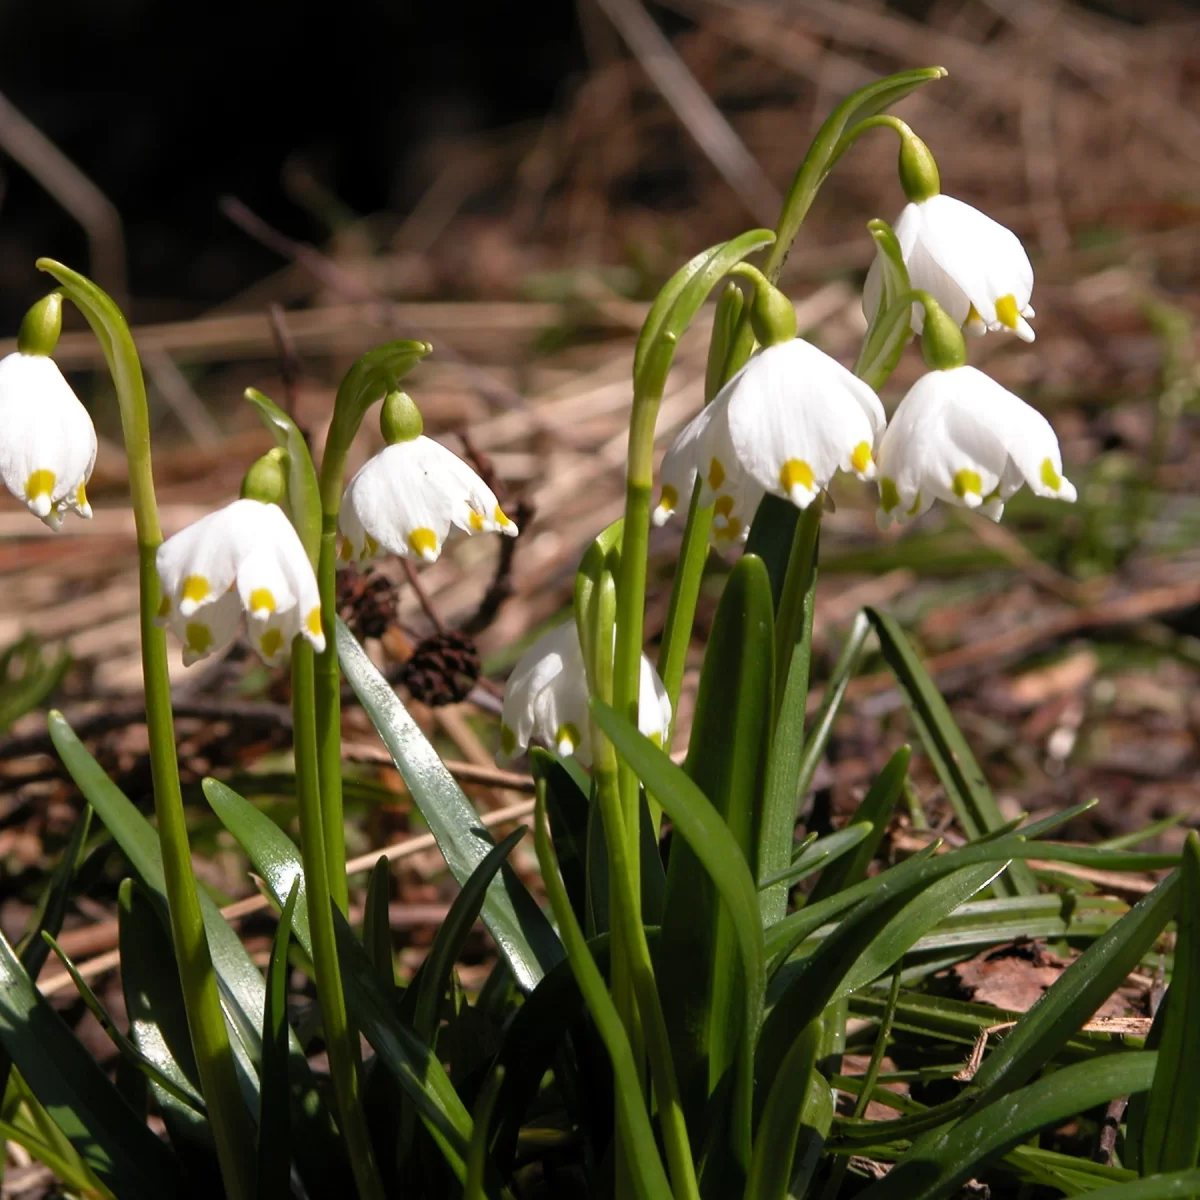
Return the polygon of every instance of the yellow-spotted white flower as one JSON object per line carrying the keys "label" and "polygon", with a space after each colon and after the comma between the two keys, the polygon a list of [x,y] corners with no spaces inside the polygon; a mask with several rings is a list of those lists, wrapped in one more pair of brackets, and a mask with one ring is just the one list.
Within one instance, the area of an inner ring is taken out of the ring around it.
{"label": "yellow-spotted white flower", "polygon": [[[1035,315],[1030,303],[1033,285],[1033,268],[1019,239],[1010,230],[968,204],[939,192],[906,205],[893,227],[912,287],[929,292],[961,328],[972,334],[1008,329],[1029,343],[1036,337],[1028,319]],[[871,266],[864,286],[863,308],[869,322],[877,312],[882,287],[881,264],[878,258]],[[914,304],[912,322],[913,330],[920,334],[923,324],[923,307]]]}
{"label": "yellow-spotted white flower", "polygon": [[803,339],[793,338],[761,349],[721,390],[712,401],[677,437],[663,462],[661,496],[652,518],[661,526],[690,495],[696,479],[702,480],[701,503],[715,505],[714,529],[727,543],[742,539],[764,491],[786,498],[805,509],[840,469],[867,480],[875,477],[874,448],[885,426],[884,410],[874,391],[835,360]]}
{"label": "yellow-spotted white flower", "polygon": [[380,422],[388,445],[357,472],[344,491],[338,523],[343,541],[338,556],[342,563],[368,560],[385,551],[430,562],[436,561],[452,526],[468,534],[497,531],[515,537],[518,527],[502,510],[495,495],[474,470],[447,448],[423,435],[420,413],[408,395],[394,391],[386,398]]}
{"label": "yellow-spotted white flower", "polygon": [[1049,422],[1035,409],[975,368],[962,365],[929,372],[916,382],[902,400],[879,445],[879,524],[885,528],[894,520],[903,522],[928,510],[936,500],[978,510],[994,520],[1000,520],[1006,501],[1025,483],[1038,495],[1074,502],[1077,490],[1064,476],[1059,442]]}
{"label": "yellow-spotted white flower", "polygon": [[[519,660],[506,684],[502,713],[500,762],[508,762],[526,750],[532,739],[555,748],[561,756],[575,756],[585,767],[591,763],[588,711],[588,682],[576,625],[573,619],[540,637]],[[638,726],[642,733],[662,744],[670,732],[671,705],[664,686],[645,655],[641,659]]]}
{"label": "yellow-spotted white flower", "polygon": [[184,645],[184,662],[189,664],[227,645],[236,635],[243,610],[247,615],[251,642],[263,660],[273,665],[285,659],[295,637],[303,636],[319,654],[325,649],[319,594],[314,572],[294,527],[278,505],[244,497],[202,518],[167,540],[158,549],[156,562],[163,594],[158,619],[172,628]]}
{"label": "yellow-spotted white flower", "polygon": [[33,307],[22,322],[17,351],[0,360],[0,476],[6,487],[52,530],[60,529],[67,510],[86,518],[93,516],[85,488],[95,463],[98,442],[92,420],[49,354],[56,343],[61,325],[61,297],[54,293]]}

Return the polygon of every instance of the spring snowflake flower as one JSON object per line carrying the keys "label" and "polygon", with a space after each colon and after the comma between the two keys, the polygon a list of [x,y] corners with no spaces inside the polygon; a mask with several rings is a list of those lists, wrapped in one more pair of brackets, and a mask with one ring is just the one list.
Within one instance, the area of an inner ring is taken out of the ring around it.
{"label": "spring snowflake flower", "polygon": [[973,367],[961,366],[931,371],[918,380],[903,398],[879,445],[879,523],[884,529],[894,520],[902,522],[926,512],[936,499],[976,510],[998,522],[1006,502],[1025,482],[1037,495],[1073,502],[1077,489],[1064,477],[1059,442],[1050,424],[1038,411]]}
{"label": "spring snowflake flower", "polygon": [[702,481],[701,503],[715,505],[714,531],[727,544],[743,540],[760,498],[767,491],[806,509],[840,468],[866,481],[875,477],[874,448],[885,426],[884,410],[873,390],[835,360],[806,341],[796,338],[763,348],[721,390],[710,404],[680,432],[663,461],[661,497],[652,517],[661,526],[689,496],[698,476]]}
{"label": "spring snowflake flower", "polygon": [[243,609],[247,615],[252,645],[265,662],[274,666],[286,657],[294,637],[303,636],[319,654],[325,649],[318,588],[313,569],[295,530],[279,506],[244,497],[192,524],[159,546],[156,561],[162,588],[162,601],[158,616],[161,623],[169,625],[184,644],[184,661],[188,665],[227,645],[236,635]]}
{"label": "spring snowflake flower", "polygon": [[30,511],[54,531],[60,529],[67,509],[87,519],[93,515],[84,490],[95,463],[98,442],[92,420],[53,360],[45,354],[16,352],[0,359],[0,478],[11,493],[26,504]]}
{"label": "spring snowflake flower", "polygon": [[[500,761],[508,762],[527,749],[533,738],[555,747],[561,756],[574,755],[585,767],[591,764],[586,671],[575,622],[571,620],[539,638],[517,663],[506,685],[502,712]],[[669,734],[672,707],[663,684],[644,654],[641,658],[639,702],[639,730],[662,745]]]}
{"label": "spring snowflake flower", "polygon": [[[1019,239],[1010,230],[963,201],[938,193],[907,205],[893,226],[913,288],[927,290],[963,329],[974,334],[1008,329],[1029,343],[1036,337],[1027,319],[1035,315],[1030,303],[1033,285],[1033,268]],[[868,272],[863,295],[863,308],[869,322],[876,314],[882,289],[881,268],[878,257]],[[913,330],[921,333],[924,312],[919,304],[913,306]]]}

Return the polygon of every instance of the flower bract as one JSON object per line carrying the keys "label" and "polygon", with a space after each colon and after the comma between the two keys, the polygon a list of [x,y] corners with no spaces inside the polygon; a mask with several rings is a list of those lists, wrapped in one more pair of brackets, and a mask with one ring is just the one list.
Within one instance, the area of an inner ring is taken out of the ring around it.
{"label": "flower bract", "polygon": [[170,626],[184,644],[184,662],[189,664],[225,646],[236,636],[243,610],[247,615],[251,643],[263,660],[273,665],[285,659],[296,636],[304,636],[319,654],[325,648],[318,588],[313,569],[293,526],[279,506],[242,498],[188,526],[159,546],[156,561],[163,592],[159,620]]}
{"label": "flower bract", "polygon": [[681,431],[663,461],[661,497],[652,519],[661,526],[681,503],[686,505],[697,477],[702,482],[701,503],[715,505],[714,532],[727,543],[743,540],[762,494],[769,492],[789,499],[800,508],[807,508],[840,468],[866,480],[875,477],[874,447],[885,426],[884,410],[873,390],[831,357],[799,337],[761,350],[725,385],[709,405]]}
{"label": "flower bract", "polygon": [[389,445],[369,460],[352,478],[342,498],[339,526],[343,539],[339,557],[343,563],[366,561],[385,551],[430,562],[436,561],[452,526],[470,534],[496,531],[515,537],[518,527],[502,510],[494,493],[467,463],[431,438],[420,436]]}
{"label": "flower bract", "polygon": [[[508,762],[527,749],[533,739],[555,748],[561,756],[575,756],[584,766],[591,765],[587,677],[577,630],[573,619],[545,634],[535,642],[518,661],[506,685],[502,712],[500,760]],[[671,705],[663,684],[644,654],[641,658],[639,701],[639,730],[662,745],[670,732]]]}
{"label": "flower bract", "polygon": [[936,500],[975,509],[998,521],[1007,500],[1025,483],[1038,495],[1074,502],[1077,490],[1064,476],[1059,442],[1049,422],[1035,409],[975,368],[964,366],[924,374],[903,398],[879,446],[879,522],[884,528],[894,520],[903,522],[928,510]]}
{"label": "flower bract", "polygon": [[[918,203],[908,203],[893,226],[913,288],[927,290],[966,332],[977,334],[1008,329],[1030,343],[1036,337],[1028,319],[1035,315],[1030,303],[1034,272],[1020,240],[1008,229],[967,203],[938,193]],[[877,257],[864,284],[863,305],[868,321],[874,319],[881,295],[881,266]],[[913,305],[913,330],[920,334],[923,324],[922,305]]]}
{"label": "flower bract", "polygon": [[58,530],[68,509],[87,519],[93,515],[84,490],[96,461],[97,441],[91,418],[52,359],[45,355],[15,352],[0,360],[0,475],[6,487],[49,527]]}

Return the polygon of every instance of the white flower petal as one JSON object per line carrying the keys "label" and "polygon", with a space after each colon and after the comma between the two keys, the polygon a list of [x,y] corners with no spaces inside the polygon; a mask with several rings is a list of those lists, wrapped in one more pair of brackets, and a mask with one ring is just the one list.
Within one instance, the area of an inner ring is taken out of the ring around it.
{"label": "white flower petal", "polygon": [[26,503],[32,512],[56,530],[61,524],[62,514],[69,508],[87,518],[92,514],[83,489],[94,467],[97,445],[93,423],[52,358],[16,352],[0,360],[0,478],[11,493]]}

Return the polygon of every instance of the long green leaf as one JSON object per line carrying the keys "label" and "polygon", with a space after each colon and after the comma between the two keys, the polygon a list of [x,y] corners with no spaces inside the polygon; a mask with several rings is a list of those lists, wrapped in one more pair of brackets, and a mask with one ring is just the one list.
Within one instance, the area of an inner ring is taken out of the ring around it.
{"label": "long green leaf", "polygon": [[365,902],[362,935],[363,945],[377,972],[386,990],[396,986],[389,914],[390,863],[386,855],[380,855],[369,876]]}
{"label": "long green leaf", "polygon": [[[1003,826],[1005,822],[981,769],[943,699],[898,623],[891,616],[868,607],[865,611],[876,630],[884,657],[898,684],[914,724],[968,838],[974,839]],[[1035,895],[1038,889],[1030,870],[1023,864],[1014,864],[1001,886],[1005,894]]]}
{"label": "long green leaf", "polygon": [[[392,689],[342,622],[337,626],[337,649],[345,675],[387,747],[455,878],[462,886],[495,844],[458,784]],[[562,947],[545,916],[515,874],[507,867],[490,883],[481,916],[522,989],[530,991],[548,968],[562,958]]]}
{"label": "long green leaf", "polygon": [[184,1189],[177,1165],[168,1151],[119,1094],[84,1047],[36,989],[7,940],[0,933],[0,1039],[22,1077],[91,1170],[122,1200],[153,1200]]}
{"label": "long green leaf", "polygon": [[619,756],[629,764],[674,823],[676,834],[690,847],[713,882],[729,916],[741,959],[744,983],[737,993],[743,1005],[744,1054],[739,1057],[734,1095],[734,1120],[740,1126],[734,1137],[748,1137],[753,1085],[752,1047],[760,1024],[765,982],[765,956],[757,893],[746,859],[723,819],[697,785],[658,747],[604,703],[593,698],[591,706],[594,718],[613,744]]}
{"label": "long green leaf", "polygon": [[759,888],[779,883],[797,883],[817,872],[828,870],[833,863],[849,855],[871,835],[872,827],[868,822],[856,821],[825,837],[813,841],[798,854],[787,869],[761,883]]}
{"label": "long green leaf", "polygon": [[[707,648],[684,772],[700,788],[723,827],[726,851],[753,865],[759,841],[756,819],[761,810],[766,762],[770,746],[774,665],[772,599],[762,560],[746,555],[731,572],[715,616]],[[656,972],[688,1127],[699,1131],[707,1102],[740,1055],[739,1044],[749,1035],[740,953],[732,919],[699,851],[684,836],[671,849]],[[748,1154],[750,1129],[731,1131],[744,1135]],[[658,790],[647,781],[648,790],[658,798]]]}
{"label": "long green leaf", "polygon": [[[349,1014],[399,1085],[411,1096],[422,1118],[460,1180],[465,1172],[465,1156],[470,1137],[470,1118],[440,1063],[425,1044],[397,1019],[391,997],[386,994],[371,961],[346,922],[335,911],[338,950]],[[212,808],[249,857],[254,868],[280,907],[299,880],[299,892],[292,920],[292,930],[300,947],[311,957],[312,950],[302,864],[299,851],[284,832],[254,806],[217,780],[205,779],[204,792]]]}
{"label": "long green leaf", "polygon": [[1182,1200],[1200,1194],[1200,1171],[1195,1169],[1156,1175],[1146,1178],[1088,1191],[1088,1200]]}
{"label": "long green leaf", "polygon": [[466,882],[452,904],[421,967],[418,977],[406,992],[400,1008],[401,1018],[411,1024],[414,1032],[427,1045],[434,1046],[442,1001],[454,966],[464,943],[480,913],[491,881],[528,830],[521,825],[490,851]]}
{"label": "long green leaf", "polygon": [[744,1200],[786,1200],[797,1143],[800,1134],[806,1098],[815,1069],[822,1032],[819,1021],[814,1021],[798,1036],[790,1049],[766,1101],[755,1139],[752,1159]]}
{"label": "long green leaf", "polygon": [[867,1200],[928,1200],[949,1195],[996,1158],[1041,1129],[1050,1127],[1114,1098],[1147,1089],[1152,1081],[1156,1055],[1150,1052],[1127,1052],[1069,1066],[999,1099],[953,1125],[920,1138],[885,1178],[860,1193]]}
{"label": "long green leaf", "polygon": [[973,1081],[973,1089],[985,1097],[1007,1092],[1024,1084],[1087,1021],[1122,982],[1161,933],[1176,912],[1180,901],[1180,877],[1177,871],[1162,882],[1076,959],[1041,997],[984,1062]]}
{"label": "long green leaf", "polygon": [[850,820],[853,825],[865,821],[869,827],[869,835],[861,841],[853,853],[827,868],[810,894],[809,903],[818,902],[865,878],[870,864],[887,828],[892,810],[901,793],[911,756],[911,748],[903,745],[892,756],[874,781]]}
{"label": "long green leaf", "polygon": [[267,976],[267,1000],[263,1031],[262,1083],[256,1161],[256,1197],[260,1200],[286,1200],[291,1196],[290,1181],[287,989],[289,967],[287,958],[291,926],[299,890],[298,880],[293,885],[284,905],[273,941]]}
{"label": "long green leaf", "polygon": [[1166,1009],[1157,1043],[1159,1067],[1146,1100],[1144,1120],[1140,1124],[1140,1167],[1143,1175],[1189,1170],[1200,1163],[1200,1071],[1186,1068],[1185,1064],[1200,1065],[1200,837],[1192,830],[1184,845],[1174,965],[1165,1002]]}

